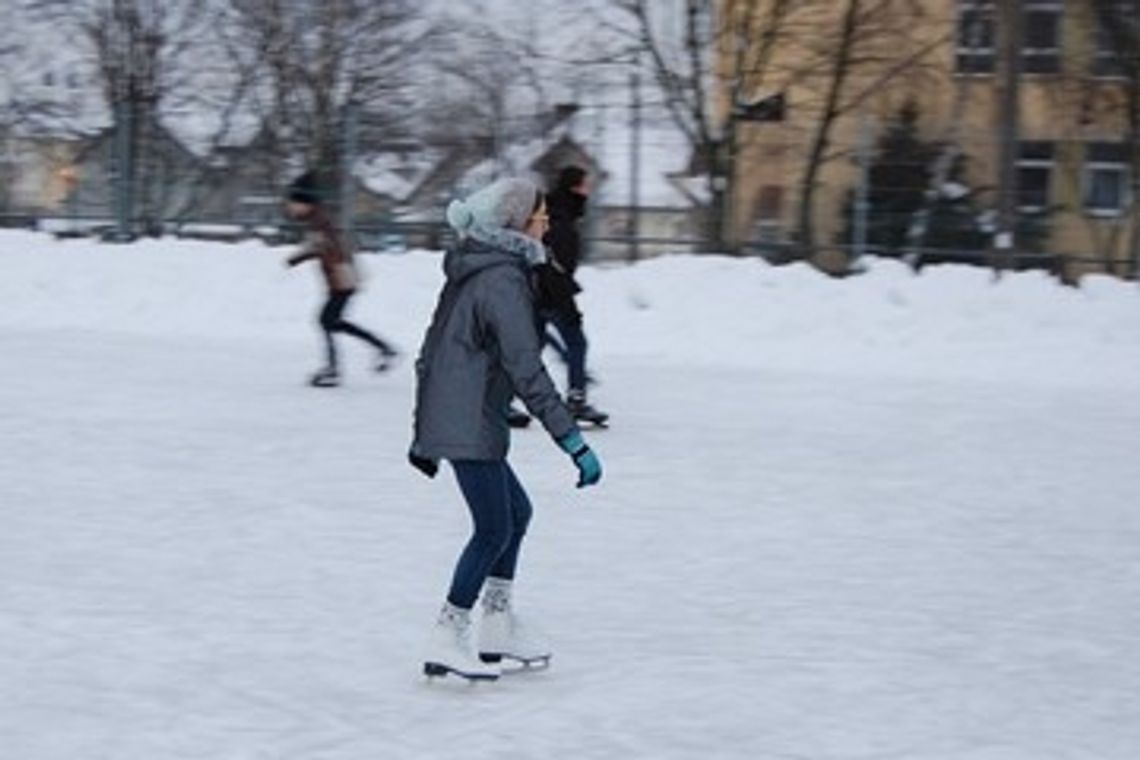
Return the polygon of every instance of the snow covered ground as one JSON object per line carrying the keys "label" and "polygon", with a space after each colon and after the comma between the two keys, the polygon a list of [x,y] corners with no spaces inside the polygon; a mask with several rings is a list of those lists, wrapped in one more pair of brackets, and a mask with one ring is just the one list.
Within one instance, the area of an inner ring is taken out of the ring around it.
{"label": "snow covered ground", "polygon": [[[320,345],[310,320],[319,295],[311,273],[284,271],[282,249],[161,241],[118,247],[11,232],[0,234],[0,515],[0,758],[7,760],[361,760],[365,758],[754,758],[762,760],[1130,760],[1140,756],[1140,471],[1140,293],[1134,285],[1099,278],[1071,291],[1039,275],[1013,275],[994,285],[985,271],[935,268],[918,277],[884,262],[860,278],[833,282],[806,269],[711,257],[677,257],[583,274],[600,404],[615,415],[612,430],[589,434],[607,470],[598,489],[575,491],[573,466],[538,429],[516,435],[512,457],[537,507],[518,585],[519,603],[557,643],[551,670],[480,686],[423,681],[417,657],[466,531],[466,514],[448,472],[429,482],[404,463],[412,387],[410,360],[389,376],[370,375],[365,351],[347,345],[348,385],[329,392],[304,387]],[[351,314],[414,352],[439,286],[438,254],[367,257],[370,284]]]}

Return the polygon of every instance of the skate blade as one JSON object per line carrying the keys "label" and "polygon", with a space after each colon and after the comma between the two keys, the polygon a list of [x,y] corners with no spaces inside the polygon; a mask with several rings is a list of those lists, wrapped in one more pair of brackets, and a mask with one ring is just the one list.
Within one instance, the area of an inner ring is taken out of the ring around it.
{"label": "skate blade", "polygon": [[551,655],[541,655],[536,657],[526,658],[519,657],[508,654],[480,653],[480,659],[485,663],[500,663],[503,675],[527,672],[534,672],[548,669],[550,665]]}
{"label": "skate blade", "polygon": [[434,662],[425,662],[423,668],[424,675],[430,678],[441,678],[449,675],[453,675],[469,681],[494,681],[499,677],[498,674],[467,673],[443,664]]}

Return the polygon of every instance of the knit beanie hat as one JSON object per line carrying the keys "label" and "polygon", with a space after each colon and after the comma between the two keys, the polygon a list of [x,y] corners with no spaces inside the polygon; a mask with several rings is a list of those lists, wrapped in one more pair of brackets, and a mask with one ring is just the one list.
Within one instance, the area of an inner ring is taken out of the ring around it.
{"label": "knit beanie hat", "polygon": [[546,262],[546,250],[541,242],[524,234],[522,230],[535,211],[542,196],[534,182],[519,178],[505,178],[497,181],[461,200],[452,201],[445,212],[448,223],[461,237],[474,239],[497,248],[520,255],[532,266]]}
{"label": "knit beanie hat", "polygon": [[505,178],[496,181],[462,200],[453,201],[447,208],[447,221],[458,233],[465,234],[475,226],[489,231],[504,228],[520,231],[524,228],[528,219],[533,215],[540,197],[538,188],[528,180],[520,178]]}
{"label": "knit beanie hat", "polygon": [[321,200],[321,192],[316,172],[308,171],[294,179],[289,186],[287,194],[287,199],[294,202],[313,205],[319,204]]}

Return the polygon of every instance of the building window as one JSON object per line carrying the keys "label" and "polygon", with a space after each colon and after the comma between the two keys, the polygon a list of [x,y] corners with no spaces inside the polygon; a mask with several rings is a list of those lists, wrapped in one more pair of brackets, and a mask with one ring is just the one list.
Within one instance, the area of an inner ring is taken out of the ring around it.
{"label": "building window", "polygon": [[1027,213],[1037,213],[1045,211],[1049,205],[1050,183],[1053,170],[1053,143],[1034,141],[1021,143],[1019,147],[1019,157],[1016,165],[1018,210]]}
{"label": "building window", "polygon": [[1084,203],[1086,211],[1092,216],[1119,216],[1129,203],[1129,181],[1130,177],[1127,146],[1119,143],[1092,143],[1087,146],[1084,175]]}
{"label": "building window", "polygon": [[1132,2],[1096,3],[1093,11],[1096,15],[1095,26],[1096,30],[1092,63],[1092,74],[1101,77],[1123,77],[1127,75],[1126,63],[1129,49],[1134,45],[1135,16]]}
{"label": "building window", "polygon": [[995,35],[994,4],[988,0],[961,0],[958,4],[957,71],[964,74],[981,73],[993,73],[995,66]]}
{"label": "building window", "polygon": [[1060,71],[1061,49],[1061,32],[1063,8],[1063,0],[1027,0],[1023,21],[1022,62],[1024,73],[1056,73]]}
{"label": "building window", "polygon": [[759,190],[755,204],[755,217],[764,220],[781,220],[783,211],[784,187],[777,185],[763,185]]}
{"label": "building window", "polygon": [[783,227],[782,218],[784,202],[784,187],[777,185],[762,185],[755,201],[753,219],[753,241],[760,243],[772,243],[781,242],[783,238]]}
{"label": "building window", "polygon": [[[995,4],[990,0],[958,0],[957,72],[965,74],[978,73],[992,73],[996,70],[998,38]],[[1055,73],[1060,72],[1063,6],[1063,0],[1025,0],[1022,28],[1022,68],[1025,73]]]}

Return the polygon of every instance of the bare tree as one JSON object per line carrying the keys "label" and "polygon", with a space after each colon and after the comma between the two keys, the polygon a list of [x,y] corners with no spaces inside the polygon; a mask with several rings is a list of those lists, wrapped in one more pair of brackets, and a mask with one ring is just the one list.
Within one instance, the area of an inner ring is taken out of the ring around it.
{"label": "bare tree", "polygon": [[448,145],[464,145],[477,153],[484,152],[494,163],[494,174],[520,169],[507,164],[505,153],[510,146],[536,136],[544,128],[540,116],[550,108],[542,52],[532,47],[534,40],[512,34],[486,15],[464,13],[461,18],[449,13],[436,24],[428,50],[427,75],[432,93],[422,104],[426,116],[425,133],[433,143]]}
{"label": "bare tree", "polygon": [[177,110],[192,111],[201,106],[206,97],[201,74],[210,56],[202,54],[213,17],[211,4],[200,0],[27,0],[26,7],[35,19],[74,31],[84,40],[113,124],[116,165],[124,175],[118,192],[129,192],[133,216],[146,227],[156,227],[178,201],[176,188],[184,184],[171,181],[173,173],[185,171],[188,161],[181,161],[163,146],[161,118]]}
{"label": "bare tree", "polygon": [[815,251],[815,200],[822,166],[839,155],[831,151],[832,133],[840,118],[857,110],[884,87],[900,78],[913,75],[950,36],[951,32],[924,43],[914,43],[913,31],[925,16],[922,5],[911,0],[844,0],[841,12],[832,18],[830,30],[825,17],[817,17],[814,36],[796,41],[805,45],[806,55],[793,56],[795,64],[788,74],[804,88],[817,91],[820,95],[800,186],[797,237],[804,255],[811,257]]}
{"label": "bare tree", "polygon": [[712,0],[617,0],[616,4],[633,23],[628,54],[635,58],[645,57],[670,115],[694,149],[695,167],[706,177],[709,202],[705,236],[716,249],[732,248],[730,210],[741,119],[769,82],[772,63],[794,9],[816,0],[726,0],[717,3]]}
{"label": "bare tree", "polygon": [[845,0],[841,6],[829,0],[722,0],[617,0],[617,4],[635,23],[637,45],[646,55],[675,122],[688,137],[708,183],[708,238],[722,248],[730,248],[730,214],[742,124],[759,98],[795,89],[797,100],[793,107],[810,112],[812,126],[799,185],[798,239],[807,256],[815,247],[815,199],[823,166],[840,155],[832,149],[832,133],[839,119],[853,111],[884,86],[909,73],[946,40],[915,46],[912,25],[923,17],[923,8],[917,0]]}
{"label": "bare tree", "polygon": [[15,121],[13,107],[15,83],[12,74],[15,67],[13,63],[21,48],[12,26],[9,25],[0,30],[0,97],[5,97],[8,101],[0,116],[0,213],[8,211],[11,203],[10,192],[13,176],[10,142]]}
{"label": "bare tree", "polygon": [[[1110,73],[1121,77],[1123,93],[1123,116],[1126,127],[1126,142],[1130,171],[1128,259],[1134,275],[1140,277],[1140,177],[1140,0],[1091,0],[1098,45],[1104,46],[1103,51],[1112,55],[1103,62],[1112,70],[1098,73]],[[1108,263],[1109,271],[1117,271],[1114,250]]]}
{"label": "bare tree", "polygon": [[229,47],[257,75],[247,100],[268,126],[276,145],[277,157],[283,164],[292,159],[320,167],[331,176],[339,176],[342,148],[340,138],[347,109],[352,106],[371,116],[372,124],[407,109],[405,65],[427,33],[411,0],[326,0],[317,4],[308,0],[230,0],[225,33]]}

